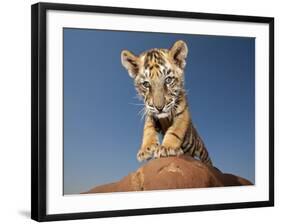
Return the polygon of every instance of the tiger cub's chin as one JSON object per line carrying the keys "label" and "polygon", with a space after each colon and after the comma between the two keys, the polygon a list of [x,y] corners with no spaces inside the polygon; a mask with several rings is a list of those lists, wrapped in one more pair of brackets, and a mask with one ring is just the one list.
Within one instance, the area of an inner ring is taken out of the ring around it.
{"label": "tiger cub's chin", "polygon": [[167,113],[161,113],[159,114],[154,115],[159,119],[166,118],[170,115]]}

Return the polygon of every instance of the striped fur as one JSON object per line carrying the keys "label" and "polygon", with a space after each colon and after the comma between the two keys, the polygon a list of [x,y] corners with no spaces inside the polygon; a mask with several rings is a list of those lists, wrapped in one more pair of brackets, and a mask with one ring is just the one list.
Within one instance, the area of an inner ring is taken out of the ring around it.
{"label": "striped fur", "polygon": [[[192,122],[186,95],[184,88],[184,70],[188,51],[186,43],[182,41],[178,41],[169,49],[151,49],[137,56],[126,50],[122,51],[121,58],[123,66],[127,69],[129,74],[134,80],[135,87],[138,93],[143,99],[145,104],[144,113],[146,117],[143,134],[143,139],[141,147],[137,155],[139,161],[155,158],[170,156],[175,156],[187,153],[207,164],[212,165],[208,152],[202,140],[198,134]],[[158,138],[158,132],[164,136],[161,145]]]}
{"label": "striped fur", "polygon": [[196,130],[192,124],[191,124],[188,131],[187,131],[183,141],[182,146],[181,146],[184,153],[188,153],[192,156],[194,157],[198,157],[201,161],[207,164],[212,165],[212,162],[210,158],[207,150],[204,144],[204,143],[198,134]]}

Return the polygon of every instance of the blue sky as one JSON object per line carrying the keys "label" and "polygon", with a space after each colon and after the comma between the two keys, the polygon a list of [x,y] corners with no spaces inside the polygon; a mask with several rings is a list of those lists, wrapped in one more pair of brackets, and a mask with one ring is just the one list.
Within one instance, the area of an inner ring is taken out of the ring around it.
{"label": "blue sky", "polygon": [[122,66],[120,60],[120,54],[123,49],[127,49],[137,54],[151,48],[169,48],[179,39],[186,41],[189,51],[185,75],[185,86],[188,91],[190,109],[193,121],[206,145],[215,166],[224,172],[241,176],[254,182],[255,178],[255,108],[255,39],[251,38],[198,35],[108,31],[64,28],[64,194],[71,194],[80,193],[98,185],[116,181],[136,169],[141,165],[136,159],[136,154],[140,146],[142,135],[143,121],[138,113],[142,107],[133,104],[141,103],[137,99],[132,80]]}

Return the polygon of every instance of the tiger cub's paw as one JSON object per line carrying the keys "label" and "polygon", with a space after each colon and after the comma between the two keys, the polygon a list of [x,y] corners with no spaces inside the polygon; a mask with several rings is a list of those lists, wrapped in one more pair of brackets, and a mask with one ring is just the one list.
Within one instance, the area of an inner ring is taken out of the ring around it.
{"label": "tiger cub's paw", "polygon": [[157,143],[155,144],[150,144],[152,145],[142,147],[137,154],[137,159],[140,163],[142,161],[151,159],[153,156],[155,151],[159,148],[159,144]]}
{"label": "tiger cub's paw", "polygon": [[168,148],[162,145],[163,146],[161,146],[156,150],[155,150],[154,154],[154,158],[166,157],[171,156],[178,156],[184,154],[183,150],[180,148],[172,149],[174,148]]}

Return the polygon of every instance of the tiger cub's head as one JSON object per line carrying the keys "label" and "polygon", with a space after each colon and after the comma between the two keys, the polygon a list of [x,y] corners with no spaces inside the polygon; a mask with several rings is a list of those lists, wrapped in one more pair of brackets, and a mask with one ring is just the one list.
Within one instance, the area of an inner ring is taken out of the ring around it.
{"label": "tiger cub's head", "polygon": [[138,93],[144,100],[146,112],[159,118],[169,117],[176,109],[179,97],[184,93],[184,68],[186,63],[185,60],[187,56],[188,50],[186,43],[183,41],[179,40],[169,49],[151,49],[142,53],[138,56],[135,55],[127,50],[123,50],[121,54],[121,61],[123,66],[127,69],[129,74],[134,80],[135,86]]}

